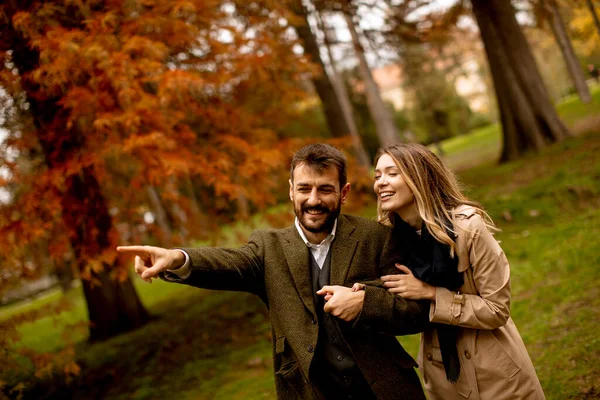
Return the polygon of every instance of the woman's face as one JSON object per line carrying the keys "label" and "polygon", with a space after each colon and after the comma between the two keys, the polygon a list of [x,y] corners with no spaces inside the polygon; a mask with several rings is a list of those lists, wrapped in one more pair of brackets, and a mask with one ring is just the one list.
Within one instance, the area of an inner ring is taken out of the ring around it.
{"label": "woman's face", "polygon": [[381,203],[381,209],[384,211],[395,212],[401,215],[414,205],[414,197],[412,192],[406,183],[400,171],[391,156],[384,154],[379,159],[376,166],[375,172],[374,191]]}

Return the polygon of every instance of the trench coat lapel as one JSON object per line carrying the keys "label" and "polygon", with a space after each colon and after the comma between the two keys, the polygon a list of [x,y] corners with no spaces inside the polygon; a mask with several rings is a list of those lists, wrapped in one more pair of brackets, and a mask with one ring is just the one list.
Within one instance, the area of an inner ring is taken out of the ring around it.
{"label": "trench coat lapel", "polygon": [[314,315],[316,315],[314,303],[314,297],[312,292],[311,269],[309,262],[309,251],[306,244],[303,241],[297,231],[296,227],[293,226],[285,230],[283,235],[284,239],[283,247],[286,260],[295,284],[298,293],[307,309]]}
{"label": "trench coat lapel", "polygon": [[351,236],[357,227],[351,223],[342,215],[340,215],[335,236],[330,249],[331,254],[330,285],[345,285],[347,275],[359,241]]}

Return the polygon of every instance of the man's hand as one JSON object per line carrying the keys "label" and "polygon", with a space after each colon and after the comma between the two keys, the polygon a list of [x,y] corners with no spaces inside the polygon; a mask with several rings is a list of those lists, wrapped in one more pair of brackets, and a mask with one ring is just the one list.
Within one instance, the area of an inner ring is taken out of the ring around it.
{"label": "man's hand", "polygon": [[421,299],[436,300],[436,288],[426,283],[421,281],[413,275],[409,268],[403,265],[396,264],[396,267],[405,274],[390,275],[382,276],[380,279],[384,282],[383,285],[389,292],[397,294],[406,299],[419,300]]}
{"label": "man's hand", "polygon": [[324,311],[336,317],[348,322],[354,320],[359,314],[362,311],[365,293],[364,291],[353,292],[350,288],[342,286],[323,286],[317,293],[317,294],[325,297],[326,302],[324,306]]}
{"label": "man's hand", "polygon": [[134,268],[136,273],[146,282],[151,283],[153,278],[157,277],[159,273],[171,269],[176,269],[182,266],[185,261],[185,257],[182,251],[174,249],[167,249],[151,246],[121,246],[117,247],[117,252],[128,254],[135,255]]}

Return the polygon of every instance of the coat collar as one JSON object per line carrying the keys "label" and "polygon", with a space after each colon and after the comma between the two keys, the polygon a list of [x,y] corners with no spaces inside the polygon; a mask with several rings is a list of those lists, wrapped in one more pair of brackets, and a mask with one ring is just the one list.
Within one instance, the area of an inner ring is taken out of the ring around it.
{"label": "coat collar", "polygon": [[[287,227],[283,232],[283,239],[284,237],[283,249],[287,263],[294,280],[296,288],[305,306],[315,316],[314,300],[312,291],[311,272],[309,261],[310,254],[308,248],[301,238],[295,226]],[[336,234],[330,248],[331,256],[330,285],[344,285],[345,281],[358,241],[351,236],[357,227],[344,215],[338,216],[338,222]]]}

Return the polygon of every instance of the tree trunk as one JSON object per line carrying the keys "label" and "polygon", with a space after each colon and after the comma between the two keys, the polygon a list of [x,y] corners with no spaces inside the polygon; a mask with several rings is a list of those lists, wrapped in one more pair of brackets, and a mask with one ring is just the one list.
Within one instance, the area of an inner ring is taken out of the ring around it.
{"label": "tree trunk", "polygon": [[514,159],[529,151],[536,151],[550,143],[566,138],[570,133],[560,120],[546,90],[529,46],[516,20],[514,9],[509,1],[501,0],[472,0],[472,6],[480,31],[488,59],[494,83],[503,129],[503,145],[501,161]]}
{"label": "tree trunk", "polygon": [[583,103],[588,103],[591,101],[591,97],[582,68],[581,68],[570,39],[566,31],[564,23],[555,0],[541,0],[541,3],[547,13],[547,17],[564,58],[567,69],[568,70],[578,94]]}
{"label": "tree trunk", "polygon": [[326,119],[330,132],[333,137],[342,137],[350,134],[350,129],[345,119],[342,107],[327,73],[322,59],[316,39],[310,27],[308,20],[308,12],[300,0],[293,2],[292,9],[293,13],[299,17],[300,23],[295,29],[306,53],[311,57],[312,61],[320,66],[322,73],[312,79],[314,85],[322,104]]}
{"label": "tree trunk", "polygon": [[[97,258],[111,247],[110,235],[112,229],[112,220],[92,166],[85,166],[77,173],[65,177],[64,190],[61,194],[62,217],[81,275],[90,277],[82,280],[87,305],[90,324],[90,340],[94,341],[108,338],[122,332],[137,328],[147,321],[148,315],[141,303],[129,279],[122,281],[112,280],[110,270],[116,265],[99,264],[99,268],[90,268],[90,262]],[[9,35],[3,39],[11,44],[13,61],[20,74],[22,87],[26,94],[36,130],[36,135],[43,150],[48,168],[62,168],[66,171],[69,160],[79,156],[84,143],[84,135],[73,127],[65,127],[67,112],[59,103],[61,98],[44,96],[39,89],[39,85],[30,78],[32,73],[39,65],[39,52],[14,27],[10,27]],[[13,3],[11,10],[5,9],[6,16],[10,22],[16,8]]]}
{"label": "tree trunk", "polygon": [[168,215],[166,211],[162,201],[160,195],[157,190],[153,185],[149,184],[147,187],[147,191],[150,202],[154,211],[156,215],[156,221],[159,227],[162,234],[160,239],[160,243],[161,243],[166,247],[172,247],[172,230],[171,225],[169,221]]}
{"label": "tree trunk", "polygon": [[588,7],[592,15],[592,17],[594,21],[599,35],[600,35],[600,20],[597,14],[593,3],[592,0],[586,0],[587,7]]}
{"label": "tree trunk", "polygon": [[347,89],[339,72],[336,61],[331,50],[331,42],[329,37],[330,31],[325,27],[320,13],[316,12],[317,21],[321,30],[324,35],[324,43],[329,59],[333,77],[332,81],[341,105],[344,116],[349,127],[355,154],[360,165],[368,168],[371,164],[370,159],[362,143],[361,138],[356,125],[356,122],[353,116],[353,112]]}
{"label": "tree trunk", "polygon": [[381,146],[386,147],[400,142],[400,136],[392,118],[390,111],[382,100],[380,94],[378,86],[374,80],[364,54],[364,50],[362,46],[352,18],[352,14],[348,3],[344,3],[344,16],[348,26],[349,31],[351,35],[356,55],[359,61],[359,70],[364,84],[368,107],[374,122]]}

